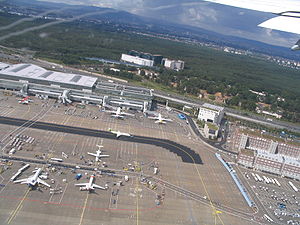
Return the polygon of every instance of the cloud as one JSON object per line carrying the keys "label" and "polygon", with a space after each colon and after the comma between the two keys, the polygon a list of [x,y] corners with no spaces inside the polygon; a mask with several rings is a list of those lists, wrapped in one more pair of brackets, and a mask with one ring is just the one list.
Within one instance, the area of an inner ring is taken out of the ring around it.
{"label": "cloud", "polygon": [[123,10],[137,15],[144,16],[164,21],[207,29],[218,33],[246,38],[264,42],[275,45],[289,46],[297,40],[297,35],[290,34],[264,29],[256,26],[264,21],[274,16],[268,13],[258,12],[250,10],[242,10],[238,8],[209,3],[198,0],[39,0],[42,1],[46,1],[82,5],[88,5],[111,8],[119,10]]}

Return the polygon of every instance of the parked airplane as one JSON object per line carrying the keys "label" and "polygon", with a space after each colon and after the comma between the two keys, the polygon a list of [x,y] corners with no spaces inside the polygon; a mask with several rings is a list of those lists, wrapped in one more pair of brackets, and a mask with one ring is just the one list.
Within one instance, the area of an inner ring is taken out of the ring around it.
{"label": "parked airplane", "polygon": [[22,99],[18,101],[18,103],[23,104],[27,104],[33,100],[28,99],[31,97],[27,96]]}
{"label": "parked airplane", "polygon": [[87,154],[97,157],[95,159],[96,163],[97,162],[101,160],[101,158],[105,157],[109,157],[109,155],[101,155],[102,151],[100,149],[104,146],[97,145],[98,149],[99,148],[96,152],[97,153],[92,153],[88,152]]}
{"label": "parked airplane", "polygon": [[49,187],[51,186],[44,181],[39,178],[40,174],[41,174],[42,170],[43,169],[39,168],[35,171],[34,175],[31,176],[27,178],[14,181],[14,183],[17,183],[26,184],[31,187],[33,187],[37,184],[42,184],[48,187]]}
{"label": "parked airplane", "polygon": [[171,119],[163,118],[161,114],[159,112],[158,116],[154,117],[149,117],[147,118],[156,120],[155,123],[164,124],[167,122],[165,121],[170,121],[168,122],[173,121]]}
{"label": "parked airplane", "polygon": [[[258,26],[266,28],[278,30],[298,34],[300,34],[300,2],[295,0],[284,0],[286,1],[278,0],[274,0],[270,1],[264,0],[211,0],[205,0],[205,1],[227,5],[235,7],[243,8],[253,10],[265,12],[269,12],[278,16],[273,18],[272,18],[258,25]],[[292,50],[300,50],[300,40],[298,40],[296,44],[291,47]]]}
{"label": "parked airplane", "polygon": [[109,127],[109,131],[114,134],[116,134],[116,137],[119,138],[121,136],[126,136],[131,137],[133,136],[128,133],[124,133],[119,131],[114,131],[110,128]]}
{"label": "parked airplane", "polygon": [[87,183],[83,183],[75,184],[75,186],[80,186],[80,190],[83,191],[89,191],[89,192],[95,189],[96,188],[104,190],[105,190],[109,187],[104,187],[97,185],[93,183],[94,179],[94,178],[93,174],[90,178],[89,182]]}
{"label": "parked airplane", "polygon": [[112,117],[123,119],[124,117],[124,115],[129,116],[134,116],[134,114],[126,113],[127,112],[122,112],[122,111],[121,107],[118,107],[116,111],[104,111],[112,114],[113,114]]}

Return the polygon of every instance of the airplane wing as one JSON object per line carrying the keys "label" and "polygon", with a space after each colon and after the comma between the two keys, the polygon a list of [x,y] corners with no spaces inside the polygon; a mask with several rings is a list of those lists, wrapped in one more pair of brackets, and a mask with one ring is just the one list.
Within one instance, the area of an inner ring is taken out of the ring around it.
{"label": "airplane wing", "polygon": [[118,114],[114,115],[110,115],[113,117],[120,118],[124,118],[124,116],[120,115],[116,115]]}
{"label": "airplane wing", "polygon": [[43,184],[45,186],[50,187],[50,185],[44,181],[39,178],[38,177],[37,181],[39,184]]}
{"label": "airplane wing", "polygon": [[265,12],[273,13],[279,16],[268,20],[258,25],[261,27],[273,29],[293,33],[300,34],[300,1],[296,0],[271,0],[273,1],[267,0],[204,0],[206,1],[236,7]]}
{"label": "airplane wing", "polygon": [[205,1],[226,5],[241,8],[265,12],[276,13],[280,13],[288,11],[300,11],[300,2],[297,0],[245,0],[205,0]]}
{"label": "airplane wing", "polygon": [[107,189],[107,188],[94,184],[91,186],[94,188],[105,190]]}
{"label": "airplane wing", "polygon": [[80,183],[78,184],[73,184],[76,186],[86,186],[90,183]]}
{"label": "airplane wing", "polygon": [[104,111],[107,113],[112,113],[116,114],[117,112],[118,111],[106,110]]}
{"label": "airplane wing", "polygon": [[292,17],[282,16],[275,17],[264,22],[258,25],[258,26],[266,28],[278,30],[292,33],[299,34],[300,34],[300,12],[299,14],[299,18]]}
{"label": "airplane wing", "polygon": [[106,157],[110,157],[110,155],[100,155],[99,157],[101,158]]}
{"label": "airplane wing", "polygon": [[147,117],[150,119],[158,119],[158,117]]}
{"label": "airplane wing", "polygon": [[28,178],[24,178],[26,179],[22,179],[14,181],[14,183],[24,183],[28,181]]}
{"label": "airplane wing", "polygon": [[157,121],[154,122],[157,123],[165,124],[166,122],[161,120],[157,120]]}
{"label": "airplane wing", "polygon": [[94,153],[92,153],[88,152],[87,154],[97,157],[98,156]]}
{"label": "airplane wing", "polygon": [[132,117],[136,115],[133,114],[124,112],[121,112],[122,115],[132,116]]}

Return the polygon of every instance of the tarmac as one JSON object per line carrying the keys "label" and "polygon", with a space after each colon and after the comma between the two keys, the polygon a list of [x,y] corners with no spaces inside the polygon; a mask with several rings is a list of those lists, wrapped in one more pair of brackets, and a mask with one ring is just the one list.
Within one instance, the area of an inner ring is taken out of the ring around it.
{"label": "tarmac", "polygon": [[[27,105],[18,104],[14,96],[5,97],[0,95],[0,114],[1,118],[0,133],[2,144],[2,154],[7,156],[11,142],[16,135],[24,135],[34,137],[35,141],[31,144],[24,144],[23,149],[10,156],[10,160],[13,164],[9,166],[4,162],[3,168],[8,167],[0,175],[0,223],[5,224],[82,224],[186,224],[226,224],[235,225],[264,223],[260,215],[247,206],[241,195],[227,172],[214,156],[215,150],[202,142],[193,132],[190,126],[178,118],[176,113],[160,109],[158,110],[174,121],[163,125],[156,124],[138,112],[134,118],[126,118],[122,120],[115,119],[105,112],[101,112],[97,106],[88,106],[84,109],[79,109],[74,106],[56,106],[55,100],[41,100],[33,97],[34,102]],[[58,193],[52,195],[49,190],[41,187],[37,190],[29,191],[27,185],[15,184],[10,181],[11,176],[22,166],[21,161],[27,162],[27,158],[31,160],[31,167],[21,175],[20,179],[29,176],[35,167],[42,167],[44,171],[49,173],[49,178],[45,181],[51,183],[51,188],[62,190]],[[78,190],[74,183],[86,182],[91,174],[97,175],[95,183],[101,185],[108,184],[108,191],[97,190],[90,194]],[[111,156],[98,163],[86,152],[96,152],[96,144],[104,146],[103,151]],[[132,138],[122,137],[118,139],[108,131],[108,128],[132,134]],[[174,151],[189,150],[189,154],[198,155],[201,161],[195,162],[188,161],[186,154]],[[145,178],[151,181],[156,185],[155,189],[141,182],[141,178]],[[129,174],[129,181],[120,186],[116,185],[117,181],[124,180],[124,174]],[[59,167],[60,162],[48,162],[51,157],[62,158],[63,161]],[[165,195],[159,206],[155,202],[157,196]],[[75,178],[76,173],[81,173],[83,176],[78,182]],[[137,166],[142,171],[130,171],[131,166]],[[159,174],[153,174],[153,169],[156,165],[159,169]],[[62,151],[69,157],[63,158]],[[99,171],[105,171],[109,173],[100,174]],[[52,172],[51,167],[55,167],[56,171]],[[107,166],[103,167],[104,160]],[[74,167],[64,166],[70,164]],[[78,169],[73,166],[83,167]],[[65,127],[68,131],[64,132]]]}
{"label": "tarmac", "polygon": [[[79,127],[75,127],[63,125],[32,121],[14,118],[2,117],[0,115],[0,124],[3,124],[17,126],[23,126],[25,123],[28,128],[28,126],[32,128],[51,131],[82,135],[102,138],[109,139],[116,139],[116,135],[115,135],[110,132]],[[199,155],[187,147],[172,141],[168,140],[148,137],[139,136],[134,136],[130,137],[122,136],[119,139],[130,142],[140,143],[154,145],[161,147],[170,151],[181,157],[182,161],[187,163],[191,163],[202,164],[202,161]]]}

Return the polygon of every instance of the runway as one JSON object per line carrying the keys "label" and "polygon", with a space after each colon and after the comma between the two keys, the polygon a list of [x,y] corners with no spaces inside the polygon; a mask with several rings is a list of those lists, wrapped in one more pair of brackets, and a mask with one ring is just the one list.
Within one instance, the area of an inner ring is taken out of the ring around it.
{"label": "runway", "polygon": [[[0,123],[3,124],[15,126],[24,126],[32,128],[51,131],[67,133],[88,136],[103,138],[110,139],[116,139],[116,136],[110,132],[101,130],[90,129],[86,128],[69,126],[57,124],[26,120],[22,119],[13,118],[0,116]],[[125,141],[153,145],[161,147],[170,151],[170,152],[174,153],[181,158],[183,162],[188,163],[203,164],[200,156],[196,152],[189,148],[173,141],[163,139],[148,137],[141,136],[137,136],[129,137],[122,136],[119,138],[123,141]]]}

